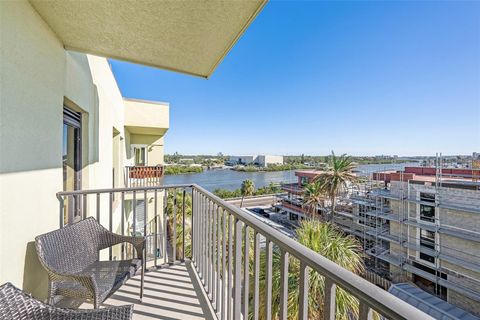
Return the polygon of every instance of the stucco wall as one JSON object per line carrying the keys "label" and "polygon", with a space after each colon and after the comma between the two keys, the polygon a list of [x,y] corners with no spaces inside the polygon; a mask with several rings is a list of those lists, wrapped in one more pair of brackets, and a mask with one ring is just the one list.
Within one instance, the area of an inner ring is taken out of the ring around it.
{"label": "stucco wall", "polygon": [[[123,100],[107,60],[103,58],[65,51],[58,39],[27,1],[0,1],[1,44],[0,71],[0,269],[0,283],[8,281],[42,299],[46,297],[46,275],[37,260],[33,242],[35,236],[59,228],[59,203],[55,193],[63,189],[62,158],[63,110],[64,104],[82,113],[82,189],[111,188],[113,183],[113,163],[122,168],[126,162],[130,138],[125,129]],[[162,148],[161,152],[156,152],[155,156],[163,163],[163,139],[155,137],[155,148]],[[120,206],[117,200],[114,206],[114,230],[120,223]],[[95,201],[90,197],[87,206],[90,215],[95,213]],[[101,210],[108,213],[108,193],[101,201]],[[101,222],[108,226],[108,214],[103,214]],[[116,155],[113,146],[113,140],[117,138]]]}
{"label": "stucco wall", "polygon": [[20,287],[27,286],[33,293],[39,293],[45,285],[45,278],[41,281],[33,281],[43,271],[36,261],[35,250],[31,243],[36,235],[51,230],[59,225],[59,208],[55,193],[62,189],[61,149],[62,131],[62,111],[65,88],[65,51],[55,35],[26,1],[0,1],[1,46],[0,71],[1,80],[0,87],[0,191],[0,283],[8,281]]}

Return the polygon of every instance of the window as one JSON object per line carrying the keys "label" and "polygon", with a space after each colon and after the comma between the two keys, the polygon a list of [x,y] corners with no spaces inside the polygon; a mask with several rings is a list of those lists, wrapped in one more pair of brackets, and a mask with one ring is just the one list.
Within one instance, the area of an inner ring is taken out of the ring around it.
{"label": "window", "polygon": [[435,222],[435,207],[421,204],[420,207],[420,220],[431,222]]}
{"label": "window", "polygon": [[435,203],[435,194],[431,193],[428,193],[420,192],[420,201],[429,202]]}
{"label": "window", "polygon": [[134,159],[134,165],[137,166],[143,166],[147,165],[147,146],[145,145],[132,145],[132,152]]}
{"label": "window", "polygon": [[[81,147],[82,143],[81,138],[81,114],[73,111],[71,109],[64,107],[63,114],[63,128],[62,151],[63,186],[63,191],[72,191],[81,189],[81,171],[82,167],[81,158]],[[65,223],[78,219],[81,215],[80,200],[73,196],[72,198],[66,199],[64,203],[64,219]]]}
{"label": "window", "polygon": [[[423,229],[420,229],[420,248],[426,248],[431,250],[435,250],[435,236],[436,236],[435,232]],[[435,257],[431,255],[421,252],[420,253],[420,259],[424,260],[431,263],[435,263]]]}
{"label": "window", "polygon": [[302,186],[304,186],[309,183],[309,181],[308,177],[301,177],[301,181],[300,182]]}
{"label": "window", "polygon": [[420,192],[420,200],[421,202],[425,202],[432,203],[432,205],[424,204],[420,204],[420,220],[430,222],[435,222],[435,206],[433,205],[435,202],[435,194],[431,193],[428,193]]}

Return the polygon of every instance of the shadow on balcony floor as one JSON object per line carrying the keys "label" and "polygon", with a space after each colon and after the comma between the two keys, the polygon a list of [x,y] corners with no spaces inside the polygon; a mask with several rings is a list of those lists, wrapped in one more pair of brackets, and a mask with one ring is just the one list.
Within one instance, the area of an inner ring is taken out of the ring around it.
{"label": "shadow on balcony floor", "polygon": [[[213,319],[208,303],[205,298],[204,294],[197,281],[189,262],[167,267],[145,273],[144,294],[143,300],[140,304],[139,298],[140,276],[138,275],[131,279],[124,285],[102,305],[102,307],[116,305],[134,304],[134,314],[133,319],[137,320],[144,319],[161,319],[165,320],[196,319]],[[85,304],[81,308],[91,308],[91,305]]]}

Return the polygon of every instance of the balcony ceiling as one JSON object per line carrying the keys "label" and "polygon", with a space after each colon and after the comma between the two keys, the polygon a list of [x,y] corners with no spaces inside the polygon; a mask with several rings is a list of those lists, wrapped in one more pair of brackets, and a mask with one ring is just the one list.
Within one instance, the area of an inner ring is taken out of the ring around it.
{"label": "balcony ceiling", "polygon": [[208,78],[268,1],[266,0],[223,1],[216,0],[190,1],[159,1],[155,0],[125,1],[104,0],[100,1],[90,0],[76,1],[54,0],[29,0],[32,5],[57,35],[67,49],[156,67]]}

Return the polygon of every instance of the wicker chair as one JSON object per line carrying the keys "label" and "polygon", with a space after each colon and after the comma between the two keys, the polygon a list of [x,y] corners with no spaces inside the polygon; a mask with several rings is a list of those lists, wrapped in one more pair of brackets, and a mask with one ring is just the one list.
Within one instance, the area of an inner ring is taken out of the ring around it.
{"label": "wicker chair", "polygon": [[[109,231],[99,224],[93,217],[84,220],[54,231],[36,237],[36,249],[41,263],[47,271],[49,278],[49,303],[54,305],[54,297],[58,295],[66,297],[92,300],[96,309],[103,302],[140,269],[141,273],[140,301],[143,295],[144,280],[143,253],[145,242],[145,237],[133,237],[117,235]],[[98,260],[99,251],[124,242],[132,243],[135,248],[138,258],[130,260],[102,261]]]}
{"label": "wicker chair", "polygon": [[0,286],[0,319],[19,320],[27,319],[30,320],[105,320],[128,320],[132,319],[133,309],[133,305],[120,306],[89,310],[74,310],[57,308],[39,301],[14,286],[10,283],[6,283]]}

